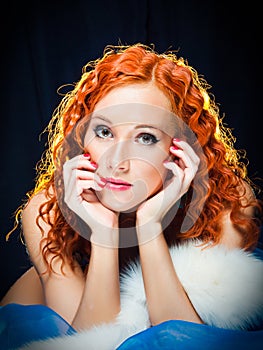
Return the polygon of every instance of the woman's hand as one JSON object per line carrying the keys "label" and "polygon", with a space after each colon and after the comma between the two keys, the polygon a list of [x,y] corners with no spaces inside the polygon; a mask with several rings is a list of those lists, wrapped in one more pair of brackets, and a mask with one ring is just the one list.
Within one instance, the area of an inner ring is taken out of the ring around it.
{"label": "woman's hand", "polygon": [[[93,162],[90,161],[90,156],[86,154],[84,155],[77,156],[65,162],[63,169],[63,174],[65,190],[64,200],[68,207],[80,217],[90,228],[92,232],[91,241],[98,244],[114,246],[119,243],[117,241],[118,214],[106,208],[99,200],[96,194],[96,191],[101,191],[105,185],[105,183],[95,172],[97,165]],[[80,232],[85,238],[85,232]]]}
{"label": "woman's hand", "polygon": [[191,183],[194,178],[199,166],[200,160],[192,148],[188,143],[177,139],[173,139],[173,146],[170,147],[170,151],[175,161],[168,161],[164,162],[164,166],[172,172],[172,176],[164,185],[163,189],[152,197],[141,204],[137,211],[137,231],[140,230],[147,232],[147,228],[151,227],[151,224],[157,224],[160,226],[162,220],[168,211],[188,190]]}

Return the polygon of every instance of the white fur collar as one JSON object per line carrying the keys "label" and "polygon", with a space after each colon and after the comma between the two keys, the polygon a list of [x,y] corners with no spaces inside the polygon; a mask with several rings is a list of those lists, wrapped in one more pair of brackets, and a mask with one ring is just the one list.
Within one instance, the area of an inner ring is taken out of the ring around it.
{"label": "white fur collar", "polygon": [[[258,259],[252,254],[239,249],[229,250],[220,245],[204,249],[198,246],[198,242],[190,241],[185,244],[170,248],[172,260],[179,278],[184,288],[197,312],[206,324],[227,329],[245,329],[256,325],[263,319],[263,260]],[[71,336],[63,336],[58,338],[35,342],[21,348],[18,350],[70,350],[75,349],[82,350],[113,350],[130,336],[148,328],[150,324],[147,308],[140,263],[131,264],[121,277],[121,310],[115,323],[101,325]]]}

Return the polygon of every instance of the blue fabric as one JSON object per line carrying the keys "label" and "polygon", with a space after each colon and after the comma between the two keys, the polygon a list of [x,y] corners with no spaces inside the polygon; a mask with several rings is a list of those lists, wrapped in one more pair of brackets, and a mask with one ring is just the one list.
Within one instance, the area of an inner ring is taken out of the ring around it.
{"label": "blue fabric", "polygon": [[63,318],[46,306],[40,305],[31,305],[9,304],[4,306],[0,307],[0,350],[8,350],[17,348],[33,340],[42,340],[56,336],[77,333]]}
{"label": "blue fabric", "polygon": [[[227,330],[205,325],[192,323],[184,321],[171,320],[150,328],[135,335],[129,338],[120,345],[117,350],[169,350],[173,349],[180,350],[190,350],[194,349],[211,350],[231,350],[235,349],[242,350],[262,350],[263,346],[263,330],[255,331],[241,331]],[[47,339],[52,337],[77,333],[67,322],[56,313],[47,307],[40,305],[30,305],[26,306],[17,304],[9,304],[0,308],[0,350],[13,350],[25,344],[30,341]]]}
{"label": "blue fabric", "polygon": [[184,321],[178,321],[171,320],[150,328],[135,335],[129,338],[120,345],[116,350],[170,350],[174,349],[179,350],[234,350],[263,350],[263,330],[259,331],[245,331],[227,330],[201,324],[197,324]]}
{"label": "blue fabric", "polygon": [[[131,337],[118,347],[118,350],[155,350],[159,349],[166,350],[170,349],[182,350],[200,349],[205,350],[230,350],[234,349],[243,350],[263,350],[263,325],[259,330],[245,331],[226,330],[206,325],[196,324],[184,321],[171,320],[150,328]],[[9,304],[0,308],[0,350],[13,350],[31,341],[38,340],[44,340],[53,337],[77,333],[60,315],[44,305],[31,305]],[[254,254],[261,259],[263,259],[263,249],[256,249]]]}
{"label": "blue fabric", "polygon": [[258,258],[262,260],[263,260],[263,249],[259,248],[256,248],[253,252],[254,255]]}

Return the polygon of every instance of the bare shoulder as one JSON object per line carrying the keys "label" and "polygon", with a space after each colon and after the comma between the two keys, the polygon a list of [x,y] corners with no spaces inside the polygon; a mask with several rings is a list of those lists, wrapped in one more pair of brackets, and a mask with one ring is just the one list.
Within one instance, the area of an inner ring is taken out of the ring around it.
{"label": "bare shoulder", "polygon": [[22,229],[24,240],[26,244],[27,250],[31,260],[35,266],[38,272],[44,271],[46,267],[43,260],[41,246],[42,239],[47,236],[51,228],[52,227],[39,216],[40,207],[48,201],[47,197],[43,191],[38,193],[31,197],[22,212],[21,219],[22,217]]}
{"label": "bare shoulder", "polygon": [[246,206],[250,204],[252,201],[256,199],[256,197],[253,189],[251,185],[245,181],[243,180],[240,185],[238,189],[242,197],[241,199],[242,205]]}
{"label": "bare shoulder", "polygon": [[[35,231],[36,228],[40,229],[38,225],[37,224],[37,219],[39,214],[40,208],[40,207],[48,201],[48,199],[44,191],[42,191],[32,196],[27,203],[22,211],[22,225],[24,234],[27,234],[28,232]],[[43,220],[40,220],[44,230],[47,228],[47,224],[45,224]]]}
{"label": "bare shoulder", "polygon": [[[33,196],[30,199],[22,212],[22,229],[24,238],[30,258],[39,275],[41,275],[41,280],[48,280],[52,276],[53,279],[57,278],[55,275],[62,279],[61,269],[63,262],[61,258],[50,252],[45,261],[43,254],[43,241],[44,245],[48,242],[42,240],[47,238],[50,247],[52,247],[52,239],[48,235],[52,227],[53,214],[52,210],[47,212],[50,220],[44,220],[40,215],[40,209],[43,204],[47,203],[49,199],[46,195],[44,191],[42,191]],[[63,268],[67,276],[72,276],[73,272],[70,263],[65,260]],[[56,274],[45,274],[47,268],[47,264],[51,265]]]}
{"label": "bare shoulder", "polygon": [[[230,210],[225,210],[222,216],[221,222],[222,232],[222,236],[220,242],[230,248],[243,248],[243,242],[242,235],[234,226],[231,219],[230,214]],[[252,188],[246,181],[242,181],[239,187],[239,191],[241,196],[241,205],[240,211],[249,219],[254,216],[255,208],[252,204],[256,198],[254,192]]]}
{"label": "bare shoulder", "polygon": [[238,248],[242,248],[243,246],[242,242],[243,242],[241,234],[234,226],[230,217],[230,211],[225,211],[222,216],[221,221],[221,225],[222,233],[220,241],[220,244],[222,244],[226,246],[231,249]]}
{"label": "bare shoulder", "polygon": [[48,198],[44,191],[40,191],[32,196],[28,201],[23,210],[23,216],[25,216],[39,210],[40,206],[48,201]]}

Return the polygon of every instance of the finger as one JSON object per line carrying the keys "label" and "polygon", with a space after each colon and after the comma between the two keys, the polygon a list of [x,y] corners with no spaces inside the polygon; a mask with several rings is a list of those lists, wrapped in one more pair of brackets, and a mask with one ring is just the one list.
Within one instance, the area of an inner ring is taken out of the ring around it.
{"label": "finger", "polygon": [[190,155],[189,156],[188,150],[178,148],[177,146],[171,146],[170,148],[170,152],[172,153],[174,157],[176,157],[175,163],[179,165],[182,170],[185,170],[186,168],[190,168],[195,170],[196,171],[199,165],[200,160],[199,159],[196,155],[194,160]]}
{"label": "finger", "polygon": [[87,170],[83,170],[75,169],[71,172],[73,173],[76,179],[85,180],[92,180],[97,182],[100,183],[104,184],[106,180],[105,180],[102,178],[96,173]]}
{"label": "finger", "polygon": [[82,196],[83,200],[89,203],[99,202],[98,201],[98,197],[97,197],[95,192],[92,190],[84,190],[82,194]]}
{"label": "finger", "polygon": [[181,149],[187,153],[190,158],[191,158],[194,163],[199,163],[200,160],[193,148],[186,142],[175,138],[173,140],[173,146],[178,147],[176,148]]}
{"label": "finger", "polygon": [[71,158],[66,157],[66,162],[65,160],[64,165],[67,164],[71,164],[75,162],[77,162],[81,160],[85,160],[83,159],[89,160],[91,159],[89,154],[80,154],[82,155],[78,155]]}
{"label": "finger", "polygon": [[[73,176],[69,184],[70,192],[71,193],[76,195],[74,196],[78,196],[80,195],[86,190],[90,190],[92,189],[96,191],[101,191],[104,187],[106,183],[97,176],[97,175],[90,173],[90,177],[86,179],[79,179]],[[73,173],[77,173],[76,169]],[[74,187],[76,187],[76,191],[74,191]]]}
{"label": "finger", "polygon": [[199,157],[194,153],[193,155],[192,151],[194,151],[190,148],[186,148],[182,149],[176,146],[171,146],[170,148],[170,152],[172,153],[174,157],[181,159],[184,163],[186,165],[191,163],[197,166],[199,165],[200,161]]}
{"label": "finger", "polygon": [[179,179],[182,179],[184,177],[184,173],[180,166],[176,163],[172,161],[171,162],[167,161],[166,160],[163,164],[166,169],[171,170],[174,176],[171,180],[172,182],[173,180],[173,178],[176,177]]}
{"label": "finger", "polygon": [[178,165],[174,162],[164,162],[164,166],[168,169],[171,170],[174,176],[169,180],[165,189],[169,188],[168,194],[171,193],[178,191],[182,193],[183,194],[187,191],[189,187],[191,182],[193,179],[196,172],[191,168],[185,168],[184,170]]}
{"label": "finger", "polygon": [[94,181],[86,180],[78,180],[76,184],[77,190],[77,194],[80,195],[84,192],[83,191],[91,190],[100,191],[103,189],[103,186],[101,186],[95,182]]}
{"label": "finger", "polygon": [[196,170],[192,167],[182,169],[179,165],[174,162],[164,162],[164,167],[167,169],[171,170],[174,176],[172,177],[168,183],[168,186],[173,183],[176,188],[178,188],[178,186],[182,186],[181,187],[184,192],[186,188],[187,190],[194,177],[196,173]]}
{"label": "finger", "polygon": [[78,156],[77,156],[69,160],[64,163],[63,168],[69,171],[72,170],[76,169],[93,170],[93,171],[97,169],[98,165],[94,162],[90,160],[90,158],[85,157],[82,155]]}
{"label": "finger", "polygon": [[93,163],[88,160],[89,159],[84,159],[83,155],[72,158],[63,165],[63,176],[65,188],[69,183],[72,176],[75,176],[75,178],[82,178],[86,179],[90,177],[92,173],[96,170],[97,166]]}
{"label": "finger", "polygon": [[171,171],[173,175],[166,183],[163,189],[164,196],[166,201],[172,203],[180,198],[182,194],[181,195],[184,179],[184,171],[174,162],[165,162],[164,165],[167,169],[171,170]]}
{"label": "finger", "polygon": [[64,197],[67,204],[70,202],[72,203],[77,201],[78,203],[82,201],[81,194],[82,196],[83,191],[92,189],[96,191],[101,191],[105,185],[105,181],[99,180],[100,178],[96,175],[92,173],[89,174],[90,178],[88,179],[78,179],[76,174],[78,170],[74,170],[71,175],[72,175],[68,180],[68,181],[65,185],[65,195]]}

